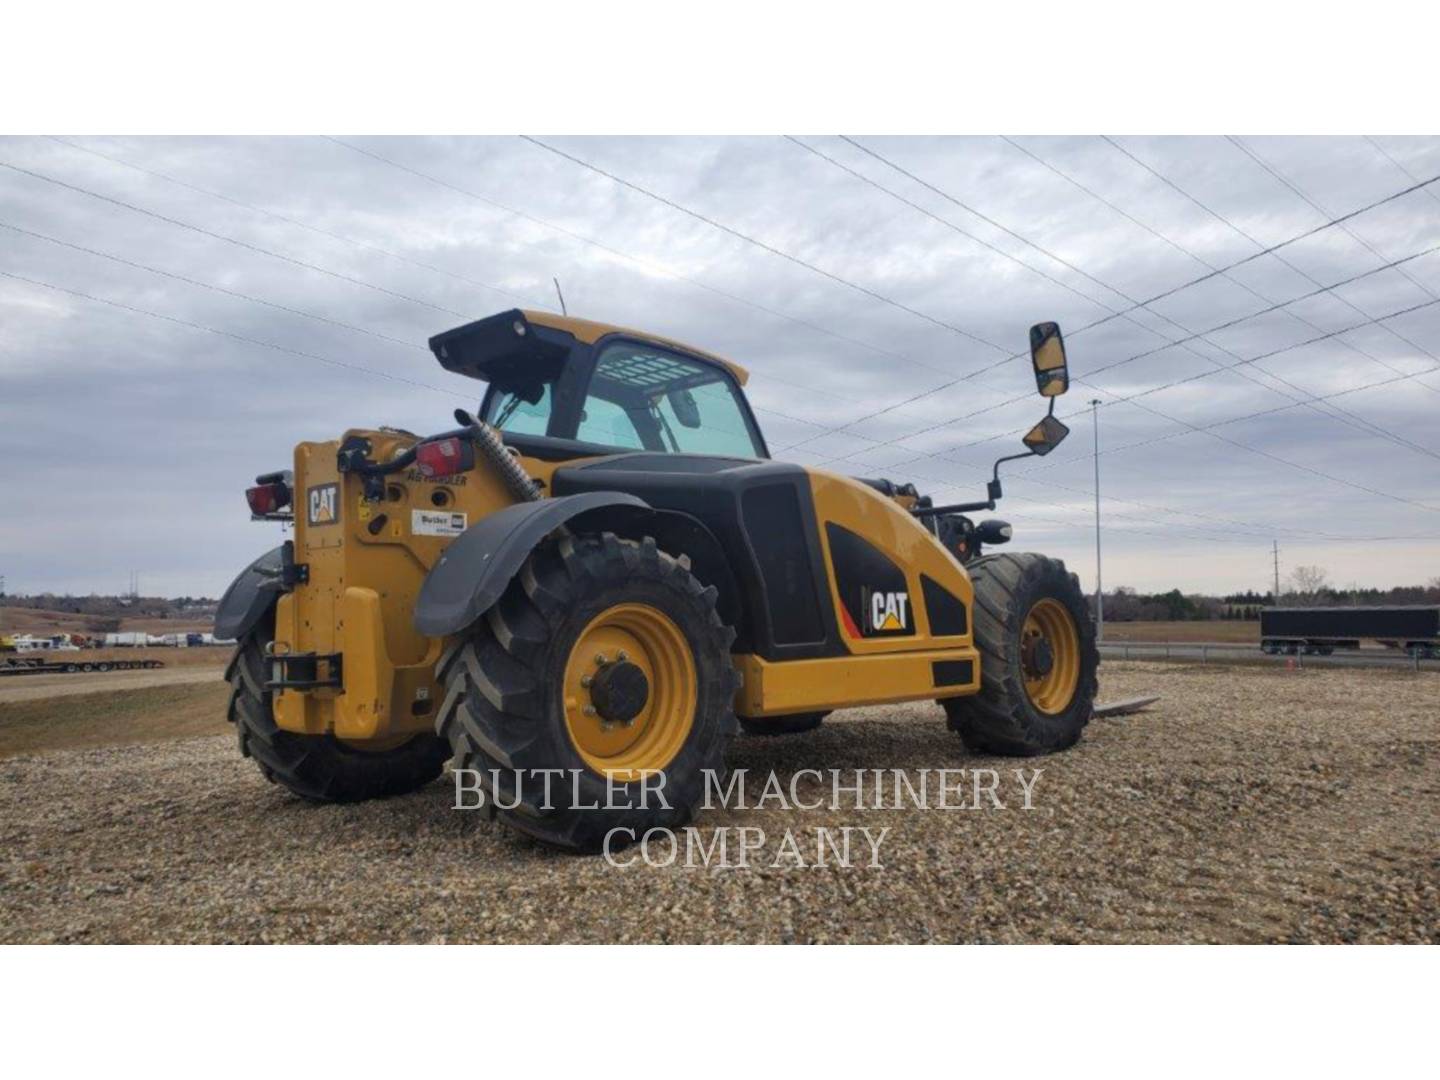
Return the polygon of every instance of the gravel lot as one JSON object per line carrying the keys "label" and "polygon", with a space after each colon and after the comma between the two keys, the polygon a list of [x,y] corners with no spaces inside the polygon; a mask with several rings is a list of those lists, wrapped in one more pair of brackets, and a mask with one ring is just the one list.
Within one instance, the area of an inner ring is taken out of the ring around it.
{"label": "gravel lot", "polygon": [[[1105,699],[1158,690],[1164,699],[1144,715],[1095,721],[1078,749],[1046,760],[1020,762],[969,756],[932,706],[866,709],[839,714],[810,736],[737,739],[731,765],[757,772],[869,768],[912,770],[996,768],[1007,810],[713,810],[701,819],[702,836],[717,827],[759,826],[770,839],[748,869],[618,867],[545,851],[473,814],[453,811],[446,781],[403,799],[346,807],[310,807],[264,781],[227,735],[0,760],[0,941],[926,942],[1003,941],[1436,942],[1440,931],[1440,676],[1384,671],[1285,671],[1109,662],[1102,668]],[[791,828],[813,859],[815,826],[888,828],[878,868],[770,868],[781,835]],[[1010,769],[1044,768],[1026,812]]]}

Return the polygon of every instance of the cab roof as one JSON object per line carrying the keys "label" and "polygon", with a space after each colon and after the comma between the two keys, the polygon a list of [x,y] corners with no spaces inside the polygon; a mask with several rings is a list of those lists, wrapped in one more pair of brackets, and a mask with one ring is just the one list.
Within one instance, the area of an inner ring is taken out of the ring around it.
{"label": "cab roof", "polygon": [[537,340],[536,335],[526,335],[520,327],[529,324],[566,334],[587,345],[613,334],[680,351],[724,368],[743,386],[748,382],[748,371],[743,367],[715,354],[653,333],[546,312],[514,309],[433,336],[429,342],[430,349],[447,370],[490,381],[521,366],[536,368],[557,367],[564,359],[564,350]]}

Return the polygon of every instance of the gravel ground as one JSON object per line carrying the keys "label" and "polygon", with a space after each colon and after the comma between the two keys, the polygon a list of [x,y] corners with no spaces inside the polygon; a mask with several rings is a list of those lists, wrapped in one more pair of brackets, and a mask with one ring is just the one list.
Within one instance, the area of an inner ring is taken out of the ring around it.
{"label": "gravel ground", "polygon": [[[1000,770],[1003,810],[712,810],[699,823],[706,839],[716,827],[759,826],[768,836],[749,869],[619,867],[545,851],[473,814],[454,811],[448,782],[397,800],[346,807],[310,807],[265,782],[225,736],[0,761],[0,941],[36,941],[980,942],[1434,942],[1440,939],[1440,677],[1396,672],[1280,671],[1112,662],[1103,666],[1103,698],[1159,691],[1164,699],[1148,713],[1094,722],[1077,749],[1045,760],[1019,762],[968,755],[933,706],[875,708],[838,714],[810,736],[737,739],[731,765],[757,773],[774,766],[786,782],[796,769],[905,769],[939,768]],[[816,826],[891,828],[880,848],[881,867],[771,868],[784,831],[792,829],[813,860]],[[1028,812],[1010,770],[1043,768]]]}

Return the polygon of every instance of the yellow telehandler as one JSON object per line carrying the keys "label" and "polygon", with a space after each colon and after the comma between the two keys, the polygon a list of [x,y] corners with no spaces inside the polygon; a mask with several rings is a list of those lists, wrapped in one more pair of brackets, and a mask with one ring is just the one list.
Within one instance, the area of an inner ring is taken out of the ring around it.
{"label": "yellow telehandler", "polygon": [[435,436],[383,428],[297,445],[291,469],[261,475],[246,494],[253,518],[293,525],[295,535],[254,562],[229,587],[218,610],[216,635],[240,642],[228,671],[241,752],[255,760],[266,777],[310,801],[352,801],[413,791],[438,777],[448,759],[476,774],[495,818],[551,845],[594,852],[613,829],[640,836],[647,828],[683,825],[702,801],[707,775],[724,775],[726,746],[740,729],[762,736],[814,729],[832,709],[933,698],[972,751],[1033,756],[1072,746],[1091,716],[1098,664],[1093,625],[1075,576],[1057,559],[1035,554],[984,554],[1011,537],[1001,520],[971,521],[1002,495],[999,465],[1016,457],[1048,453],[1068,434],[1053,414],[1054,397],[1069,388],[1064,343],[1058,325],[1043,322],[1029,332],[1035,379],[1051,410],[1024,438],[1025,451],[997,461],[984,501],[939,507],[910,486],[773,461],[743,391],[747,373],[734,363],[656,335],[555,315],[515,309],[439,334],[429,344],[441,366],[487,384],[478,415],[457,410],[456,427]]}

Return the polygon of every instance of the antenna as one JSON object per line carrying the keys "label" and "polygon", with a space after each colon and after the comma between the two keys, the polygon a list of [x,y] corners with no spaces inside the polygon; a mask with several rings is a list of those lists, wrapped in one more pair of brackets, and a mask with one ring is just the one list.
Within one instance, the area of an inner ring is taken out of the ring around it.
{"label": "antenna", "polygon": [[568,313],[558,277],[552,277],[552,281],[554,282],[557,294],[563,315],[568,315]]}

